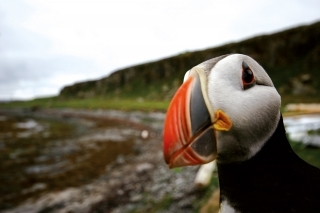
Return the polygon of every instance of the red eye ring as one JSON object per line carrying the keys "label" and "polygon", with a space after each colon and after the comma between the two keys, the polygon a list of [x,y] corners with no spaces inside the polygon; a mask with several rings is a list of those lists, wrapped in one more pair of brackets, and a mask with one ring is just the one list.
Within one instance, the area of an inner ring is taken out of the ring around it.
{"label": "red eye ring", "polygon": [[242,72],[242,76],[243,88],[246,89],[247,89],[255,85],[255,80],[254,75],[252,71],[249,66],[248,66],[246,62],[243,62],[242,65],[243,70]]}

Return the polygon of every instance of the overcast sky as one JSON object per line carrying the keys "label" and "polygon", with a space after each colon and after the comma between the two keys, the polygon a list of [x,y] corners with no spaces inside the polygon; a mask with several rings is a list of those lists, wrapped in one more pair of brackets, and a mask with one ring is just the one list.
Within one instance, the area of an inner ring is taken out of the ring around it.
{"label": "overcast sky", "polygon": [[57,95],[63,86],[90,79],[98,79],[105,76],[118,69],[175,55],[187,51],[199,50],[249,38],[256,35],[267,34],[304,24],[310,24],[320,20],[320,0],[314,0],[219,0],[81,0],[1,0],[0,9],[0,100],[27,99],[44,96]]}

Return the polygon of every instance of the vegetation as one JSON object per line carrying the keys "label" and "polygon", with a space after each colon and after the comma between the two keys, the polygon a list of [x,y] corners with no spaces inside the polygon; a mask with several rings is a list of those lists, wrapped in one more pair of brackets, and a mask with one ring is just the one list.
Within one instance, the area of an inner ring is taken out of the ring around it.
{"label": "vegetation", "polygon": [[[34,110],[41,108],[63,108],[86,109],[115,109],[127,111],[137,110],[144,111],[166,111],[170,103],[170,100],[146,100],[142,98],[137,98],[135,99],[127,97],[128,98],[121,98],[98,97],[83,99],[62,99],[58,97],[49,97],[45,98],[39,98],[28,101],[14,101],[10,102],[0,103],[0,108],[22,108]],[[304,96],[282,95],[282,111],[285,111],[285,106],[289,103],[320,103],[320,96]]]}
{"label": "vegetation", "polygon": [[268,73],[282,97],[283,106],[288,103],[311,102],[320,102],[320,77],[319,73],[320,61],[320,21],[311,25],[298,27],[280,32],[270,35],[263,35],[252,38],[236,43],[232,43],[217,47],[199,51],[183,53],[172,57],[119,70],[107,77],[97,80],[78,83],[63,88],[58,97],[42,98],[24,102],[19,102],[1,103],[0,108],[10,108],[14,107],[33,108],[75,108],[98,109],[143,110],[147,111],[154,110],[166,110],[170,101],[177,89],[181,84],[185,72],[199,63],[217,56],[232,53],[240,53],[249,55],[259,62],[265,69]]}
{"label": "vegetation", "polygon": [[111,99],[99,97],[100,98],[80,99],[60,99],[56,97],[52,97],[48,98],[42,98],[36,99],[29,101],[16,101],[4,103],[0,104],[0,108],[27,108],[33,110],[41,108],[63,108],[86,109],[115,109],[128,111],[130,110],[153,111],[165,111],[169,105],[169,101],[153,100],[154,101],[149,100],[137,99]]}
{"label": "vegetation", "polygon": [[311,25],[298,27],[280,32],[270,35],[263,35],[252,38],[236,43],[232,43],[213,48],[199,51],[183,53],[172,57],[119,70],[104,78],[90,81],[77,83],[63,88],[58,97],[42,98],[24,102],[20,101],[0,104],[0,108],[10,108],[14,107],[31,108],[51,108],[75,108],[98,109],[141,110],[147,111],[154,110],[166,110],[174,94],[181,83],[185,72],[191,68],[204,61],[222,55],[232,53],[240,53],[249,55],[259,62],[265,69],[268,73],[282,97],[283,106],[288,103],[311,102],[320,102],[320,82],[318,77],[320,62],[320,21]]}
{"label": "vegetation", "polygon": [[282,96],[286,95],[315,96],[320,94],[320,84],[318,77],[320,62],[320,39],[320,22],[311,25],[298,27],[273,34],[259,36],[236,43],[232,43],[213,48],[199,51],[183,53],[172,57],[119,70],[104,78],[97,80],[77,83],[73,85],[67,86],[61,90],[59,97],[65,99],[83,98],[84,99],[102,96],[110,98],[130,99],[143,98],[146,100],[170,100],[178,87],[182,82],[185,72],[200,63],[204,61],[221,55],[233,53],[240,53],[249,55],[261,64],[269,74],[278,90]]}
{"label": "vegetation", "polygon": [[305,147],[307,146],[303,144],[298,142],[290,142],[291,146],[297,155],[305,161],[314,166],[318,168],[320,168],[320,159],[319,148],[311,148]]}

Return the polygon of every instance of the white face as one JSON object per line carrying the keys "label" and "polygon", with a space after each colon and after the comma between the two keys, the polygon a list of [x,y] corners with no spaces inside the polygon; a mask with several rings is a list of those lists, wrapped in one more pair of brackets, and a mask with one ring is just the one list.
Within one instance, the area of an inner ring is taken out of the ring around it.
{"label": "white face", "polygon": [[[251,58],[247,56],[239,54],[234,54],[226,57],[219,61],[209,72],[207,85],[208,97],[214,111],[221,110],[228,115],[232,122],[232,127],[228,132],[218,131],[216,135],[217,139],[218,163],[242,161],[248,159],[257,153],[264,144],[271,136],[275,130],[280,118],[280,111],[281,99],[270,78],[262,67],[255,61]],[[245,62],[253,73],[254,83],[247,85],[243,80],[243,62]]]}

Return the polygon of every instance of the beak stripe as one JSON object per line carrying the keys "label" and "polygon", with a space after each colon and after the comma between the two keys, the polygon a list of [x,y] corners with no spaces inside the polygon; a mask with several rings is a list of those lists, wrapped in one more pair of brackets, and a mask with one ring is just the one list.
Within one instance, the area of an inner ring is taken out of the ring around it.
{"label": "beak stripe", "polygon": [[185,88],[182,89],[184,90],[182,94],[185,94],[185,96],[180,96],[180,99],[178,105],[178,109],[182,109],[182,112],[178,113],[178,118],[177,123],[179,127],[179,136],[181,140],[180,141],[182,144],[182,146],[185,146],[188,142],[190,138],[190,132],[188,127],[188,123],[190,123],[190,115],[188,114],[189,110],[189,106],[190,96],[187,94],[189,94],[191,89],[189,85],[190,84],[192,83],[193,79],[191,76],[187,81],[187,84]]}
{"label": "beak stripe", "polygon": [[185,146],[189,140],[191,136],[191,131],[188,127],[190,124],[189,105],[190,99],[191,85],[194,78],[190,76],[184,84],[179,88],[172,101],[169,107],[170,109],[167,113],[165,124],[164,144],[163,148],[165,155],[165,159],[168,164],[172,154],[178,151],[181,147]]}
{"label": "beak stripe", "polygon": [[206,105],[203,95],[201,87],[200,77],[198,73],[194,72],[198,75],[195,79],[195,82],[192,89],[190,105],[191,124],[192,126],[192,134],[195,135],[202,130],[206,128],[211,125],[211,119],[210,114]]}
{"label": "beak stripe", "polygon": [[182,148],[176,152],[174,154],[172,157],[170,162],[169,163],[169,167],[171,168],[179,166],[185,165],[185,162],[188,162],[188,165],[197,165],[200,163],[198,162],[205,163],[205,160],[200,158],[199,157],[189,145],[188,147],[186,147]]}
{"label": "beak stripe", "polygon": [[217,158],[217,142],[215,131],[227,131],[232,127],[232,123],[228,115],[221,110],[214,112],[211,106],[207,95],[206,86],[207,82],[206,75],[202,69],[195,67],[190,71],[190,75],[177,91],[172,100],[167,112],[164,130],[164,138],[163,149],[165,161],[171,168],[180,166],[201,164],[209,162]]}
{"label": "beak stripe", "polygon": [[179,108],[177,109],[181,109],[185,111],[181,112],[177,113],[178,117],[177,123],[178,129],[177,131],[179,134],[180,141],[182,144],[183,147],[186,143],[185,132],[186,131],[185,128],[185,123],[184,119],[185,115],[184,117],[185,112],[186,112],[185,107],[182,107],[186,104],[184,102],[185,100],[181,98],[178,104],[180,106],[178,106]]}

